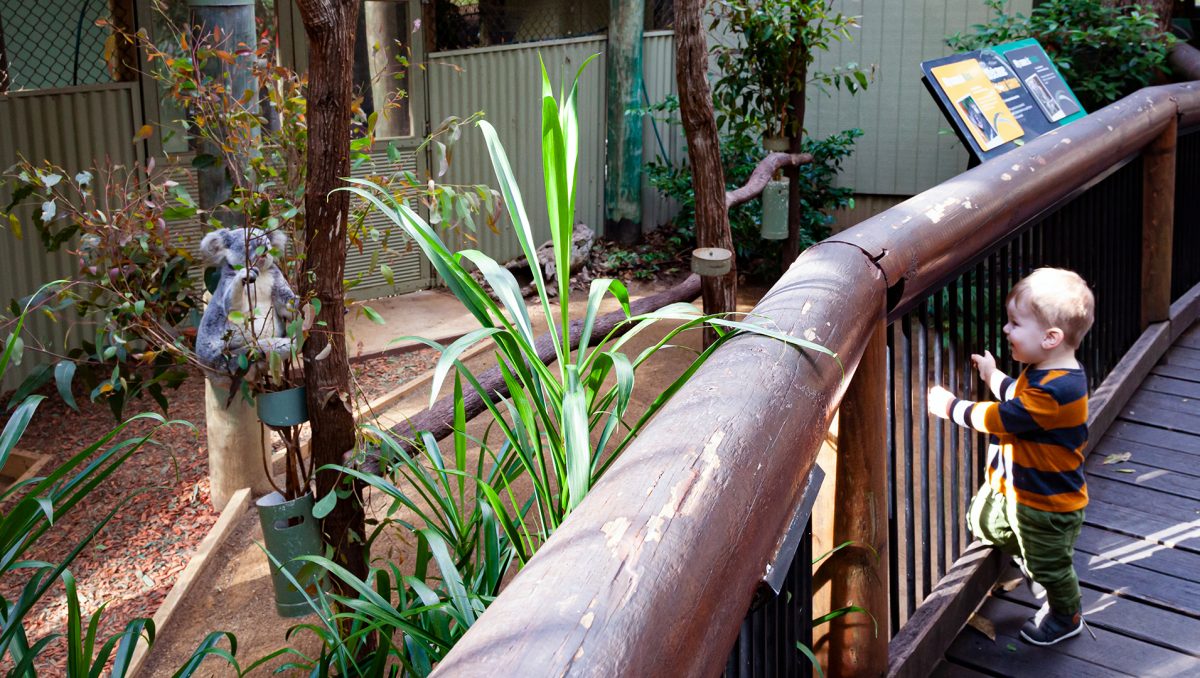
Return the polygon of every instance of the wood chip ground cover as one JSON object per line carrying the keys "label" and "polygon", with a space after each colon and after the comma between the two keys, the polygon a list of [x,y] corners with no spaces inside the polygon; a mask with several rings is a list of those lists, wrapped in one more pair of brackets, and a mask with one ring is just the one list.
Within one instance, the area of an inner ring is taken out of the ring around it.
{"label": "wood chip ground cover", "polygon": [[[84,550],[69,569],[77,577],[83,615],[88,616],[107,602],[100,638],[119,632],[131,618],[152,616],[219,515],[209,503],[207,448],[204,424],[204,387],[201,378],[192,378],[170,395],[169,418],[191,421],[196,427],[166,426],[90,496],[88,504],[62,520],[41,539],[29,557],[57,562],[92,529],[103,516],[128,497],[129,502]],[[73,411],[49,390],[18,447],[51,457],[40,473],[46,473],[111,430],[116,424],[106,404],[88,402],[85,394],[75,394],[82,412]],[[431,349],[359,361],[351,364],[356,386],[367,399],[387,393],[431,368],[438,357]],[[51,591],[27,618],[31,641],[65,630],[67,604],[60,585]],[[58,639],[47,647],[37,667],[40,675],[65,675],[65,641]],[[25,579],[10,575],[0,580],[0,592],[10,600],[16,596]],[[145,433],[152,423],[140,422],[127,428],[117,441]],[[128,410],[130,414],[151,408],[149,401],[134,403]],[[0,430],[8,418],[7,412],[0,419]]]}

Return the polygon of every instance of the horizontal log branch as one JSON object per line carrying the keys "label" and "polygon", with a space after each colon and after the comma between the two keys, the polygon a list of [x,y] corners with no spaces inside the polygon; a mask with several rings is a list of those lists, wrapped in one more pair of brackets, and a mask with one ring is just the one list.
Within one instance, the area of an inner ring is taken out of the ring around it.
{"label": "horizontal log branch", "polygon": [[726,192],[725,201],[727,210],[735,206],[748,201],[760,195],[775,172],[785,167],[798,166],[812,162],[814,157],[808,153],[795,154],[780,152],[773,152],[762,159],[756,167],[745,185],[737,189]]}
{"label": "horizontal log branch", "polygon": [[[429,431],[438,441],[451,433],[454,416],[454,400],[452,394],[438,400],[434,405],[389,430],[403,449],[409,453],[415,452],[413,441],[418,431]],[[691,275],[680,283],[664,291],[634,301],[629,305],[632,315],[648,313],[673,303],[693,300],[700,295],[700,277]],[[614,336],[620,336],[633,327],[631,323],[621,324],[627,317],[622,309],[598,317],[594,323],[591,337],[603,338],[616,329]],[[493,398],[503,398],[509,395],[508,389],[498,366],[477,375],[478,381]],[[537,337],[534,345],[539,359],[548,364],[555,359],[554,337],[548,332]],[[473,389],[464,392],[464,405],[467,421],[481,413],[486,407],[479,392]],[[582,336],[583,320],[574,320],[569,325],[570,346],[573,350],[578,347]],[[372,473],[378,473],[378,456],[369,456],[358,463],[360,470]]]}

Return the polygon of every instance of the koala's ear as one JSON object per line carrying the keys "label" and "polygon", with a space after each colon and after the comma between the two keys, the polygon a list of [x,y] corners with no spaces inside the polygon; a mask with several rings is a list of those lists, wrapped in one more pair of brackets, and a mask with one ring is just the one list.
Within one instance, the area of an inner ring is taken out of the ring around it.
{"label": "koala's ear", "polygon": [[288,238],[286,233],[280,229],[274,229],[269,232],[268,235],[269,240],[273,249],[277,250],[281,255],[285,254]]}
{"label": "koala's ear", "polygon": [[200,244],[200,250],[203,257],[208,264],[217,264],[225,260],[225,255],[229,248],[232,234],[228,229],[222,228],[206,234]]}

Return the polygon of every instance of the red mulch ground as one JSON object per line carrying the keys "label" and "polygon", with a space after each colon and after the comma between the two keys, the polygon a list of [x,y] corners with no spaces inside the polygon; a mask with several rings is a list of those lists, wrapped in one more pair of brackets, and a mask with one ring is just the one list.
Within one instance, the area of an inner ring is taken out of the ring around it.
{"label": "red mulch ground", "polygon": [[[197,428],[178,425],[159,429],[152,444],[139,449],[113,476],[90,495],[87,505],[66,516],[40,540],[27,557],[57,562],[123,499],[140,490],[149,490],[133,498],[100,532],[69,568],[76,578],[85,617],[107,602],[99,639],[119,632],[132,618],[152,616],[219,515],[209,503],[203,381],[193,377],[170,396],[170,418],[191,421]],[[45,474],[116,426],[108,407],[102,403],[93,404],[76,394],[82,412],[73,412],[51,389],[17,447],[52,457],[40,473]],[[430,348],[416,352],[355,362],[352,367],[357,385],[367,399],[387,393],[431,368],[438,357]],[[61,584],[50,591],[26,619],[31,643],[53,632],[65,633],[67,607]],[[60,639],[47,646],[38,664],[39,675],[65,675],[65,641]],[[0,578],[0,594],[12,601],[27,578],[9,575]],[[139,422],[124,431],[117,441],[140,435],[151,428],[152,422]],[[129,406],[129,415],[153,407],[148,401]],[[7,420],[7,413],[0,417],[0,431]]]}

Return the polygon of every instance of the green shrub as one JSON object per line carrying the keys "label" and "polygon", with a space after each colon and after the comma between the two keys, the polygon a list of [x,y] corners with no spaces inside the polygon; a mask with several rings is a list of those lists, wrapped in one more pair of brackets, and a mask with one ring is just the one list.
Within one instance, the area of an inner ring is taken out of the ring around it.
{"label": "green shrub", "polygon": [[971,33],[956,33],[945,40],[951,48],[960,51],[979,49],[1026,38],[1036,38],[1059,68],[1086,110],[1093,111],[1151,84],[1167,73],[1166,60],[1169,49],[1175,42],[1174,37],[1159,30],[1156,13],[1151,8],[1138,5],[1112,7],[1093,0],[1048,0],[1035,7],[1028,16],[1009,12],[1008,0],[982,0],[995,15],[988,23],[973,25]]}
{"label": "green shrub", "polygon": [[[853,188],[835,186],[842,161],[851,155],[855,141],[863,132],[858,129],[851,129],[817,140],[806,136],[802,142],[802,150],[813,155],[815,161],[800,167],[800,193],[802,205],[800,250],[829,236],[833,209],[853,206]],[[752,279],[771,280],[780,274],[780,256],[784,241],[764,240],[761,236],[761,200],[756,199],[730,209],[729,213],[731,230],[739,272]],[[669,228],[668,242],[681,249],[693,247],[695,242],[695,207],[690,166],[657,161],[647,164],[648,179],[655,189],[680,204],[680,210]],[[727,191],[744,185],[759,161],[768,154],[761,146],[761,138],[744,128],[721,134],[720,145]],[[669,102],[662,110],[673,111],[674,104]]]}

